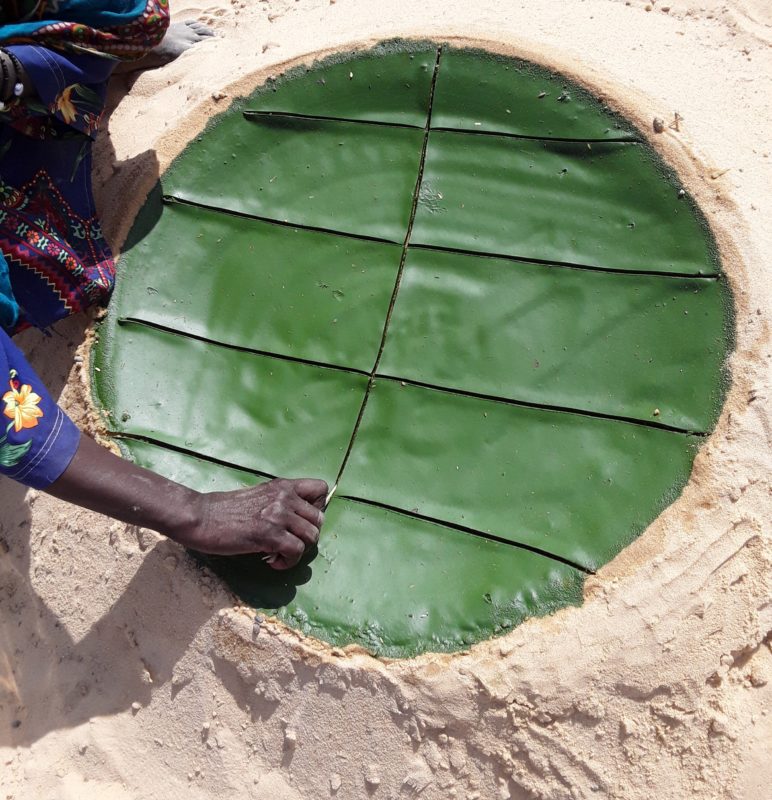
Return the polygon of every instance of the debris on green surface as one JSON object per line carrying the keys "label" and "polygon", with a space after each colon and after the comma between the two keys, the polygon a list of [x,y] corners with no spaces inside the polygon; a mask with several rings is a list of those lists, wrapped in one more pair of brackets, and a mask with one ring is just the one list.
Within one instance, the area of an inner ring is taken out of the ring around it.
{"label": "debris on green surface", "polygon": [[96,354],[95,395],[128,457],[201,491],[228,490],[279,476],[321,478],[340,485],[328,511],[319,547],[290,573],[273,572],[259,557],[201,559],[244,601],[336,646],[355,642],[384,657],[455,650],[500,633],[529,617],[581,602],[582,581],[636,537],[683,488],[699,445],[715,424],[722,401],[731,304],[710,234],[698,209],[635,129],[565,77],[523,61],[423,43],[387,43],[370,51],[345,54],[278,76],[217,118],[176,160],[138,218]]}

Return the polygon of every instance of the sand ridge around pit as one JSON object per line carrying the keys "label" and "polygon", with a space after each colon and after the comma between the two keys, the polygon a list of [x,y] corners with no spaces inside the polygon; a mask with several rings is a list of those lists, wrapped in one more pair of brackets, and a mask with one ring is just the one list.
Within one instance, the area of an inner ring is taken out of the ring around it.
{"label": "sand ridge around pit", "polygon": [[[718,428],[696,459],[693,477],[682,498],[586,586],[586,603],[461,654],[390,663],[316,644],[233,605],[233,599],[171,542],[2,483],[0,493],[0,797],[53,799],[300,798],[642,798],[761,798],[770,783],[768,741],[772,739],[770,535],[770,370],[771,248],[772,17],[763,0],[657,4],[619,0],[513,2],[430,0],[423,4],[369,0],[172,1],[176,18],[201,17],[220,34],[164,69],[141,75],[111,114],[96,153],[96,184],[108,234],[118,244],[130,223],[133,203],[214,112],[270,74],[313,54],[399,36],[483,41],[490,47],[553,65],[581,81],[641,127],[699,201],[718,240],[737,303],[737,349],[730,362],[735,380]],[[83,367],[75,362],[86,322],[71,319],[49,341],[29,333],[21,343],[77,421],[89,429]],[[651,134],[653,116],[672,121],[677,110],[680,129]]]}

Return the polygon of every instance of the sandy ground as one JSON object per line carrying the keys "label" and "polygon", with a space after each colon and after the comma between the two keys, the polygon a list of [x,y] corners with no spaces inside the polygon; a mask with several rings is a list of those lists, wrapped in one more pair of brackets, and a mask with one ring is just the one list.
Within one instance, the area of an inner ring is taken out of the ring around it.
{"label": "sandy ground", "polygon": [[[387,664],[313,644],[237,608],[214,579],[197,571],[179,548],[146,531],[132,529],[5,483],[0,488],[0,800],[106,800],[392,798],[505,800],[509,798],[769,798],[772,730],[771,471],[770,358],[772,215],[772,11],[767,0],[661,0],[652,7],[639,0],[425,0],[421,4],[394,0],[179,0],[172,5],[177,18],[201,17],[220,34],[164,69],[141,76],[117,106],[99,143],[97,178],[107,231],[117,243],[131,218],[132,201],[216,108],[223,108],[236,90],[311,52],[398,35],[465,36],[494,42],[577,73],[650,131],[652,117],[683,118],[679,127],[652,138],[701,201],[720,241],[739,305],[733,387],[719,427],[697,459],[693,477],[682,498],[587,586],[586,603],[458,655]],[[72,319],[49,342],[28,334],[23,344],[73,415],[87,425],[78,352],[86,323]]]}

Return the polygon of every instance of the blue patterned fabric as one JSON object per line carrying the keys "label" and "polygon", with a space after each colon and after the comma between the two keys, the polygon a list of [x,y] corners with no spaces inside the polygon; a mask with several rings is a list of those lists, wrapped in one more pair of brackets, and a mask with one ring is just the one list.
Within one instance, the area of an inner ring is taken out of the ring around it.
{"label": "blue patterned fabric", "polygon": [[58,407],[13,342],[9,335],[31,325],[44,328],[62,318],[108,298],[114,279],[114,263],[97,218],[91,187],[91,146],[103,109],[107,81],[117,60],[141,57],[161,40],[168,24],[168,0],[29,0],[0,6],[0,44],[19,59],[35,89],[33,97],[13,100],[0,113],[0,402],[0,474],[42,490],[62,475],[77,450],[80,433]]}
{"label": "blue patterned fabric", "polygon": [[0,324],[11,333],[30,325],[45,327],[66,316],[106,300],[113,286],[115,266],[96,215],[91,186],[91,145],[103,111],[107,82],[118,59],[140,58],[161,40],[168,25],[168,0],[19,0],[1,6],[0,44],[20,61],[34,88],[33,96],[11,100],[0,113]]}
{"label": "blue patterned fabric", "polygon": [[17,306],[15,326],[3,325],[11,333],[28,325],[45,328],[62,318],[107,300],[114,282],[115,264],[109,247],[102,234],[93,198],[91,179],[91,145],[102,113],[107,82],[115,62],[90,54],[63,53],[37,45],[16,45],[6,48],[19,58],[36,89],[36,100],[6,117],[0,131],[0,251],[4,258],[13,297],[5,297]]}
{"label": "blue patterned fabric", "polygon": [[77,450],[80,433],[73,423],[54,402],[24,357],[5,332],[0,331],[0,396],[2,412],[0,416],[0,473],[33,488],[44,489],[62,475]]}
{"label": "blue patterned fabric", "polygon": [[59,0],[37,3],[39,11],[31,12],[30,16],[39,18],[0,26],[0,41],[12,38],[25,38],[37,35],[42,31],[57,22],[73,23],[95,28],[104,28],[127,25],[144,15],[148,0]]}

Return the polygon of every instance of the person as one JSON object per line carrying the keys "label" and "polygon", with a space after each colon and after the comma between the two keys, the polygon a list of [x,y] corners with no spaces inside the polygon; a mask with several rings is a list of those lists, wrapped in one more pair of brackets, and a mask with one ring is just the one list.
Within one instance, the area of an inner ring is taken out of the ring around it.
{"label": "person", "polygon": [[95,211],[91,187],[91,147],[103,109],[108,79],[118,64],[129,70],[167,61],[211,32],[196,22],[169,27],[168,0],[4,0],[0,5],[0,376],[1,384],[0,475],[124,522],[156,530],[190,548],[213,554],[264,553],[274,570],[290,569],[318,539],[328,485],[316,479],[280,480],[236,492],[198,493],[120,458],[81,433],[57,405],[11,338],[30,325],[44,330],[66,316],[107,300],[114,282],[115,265]]}

